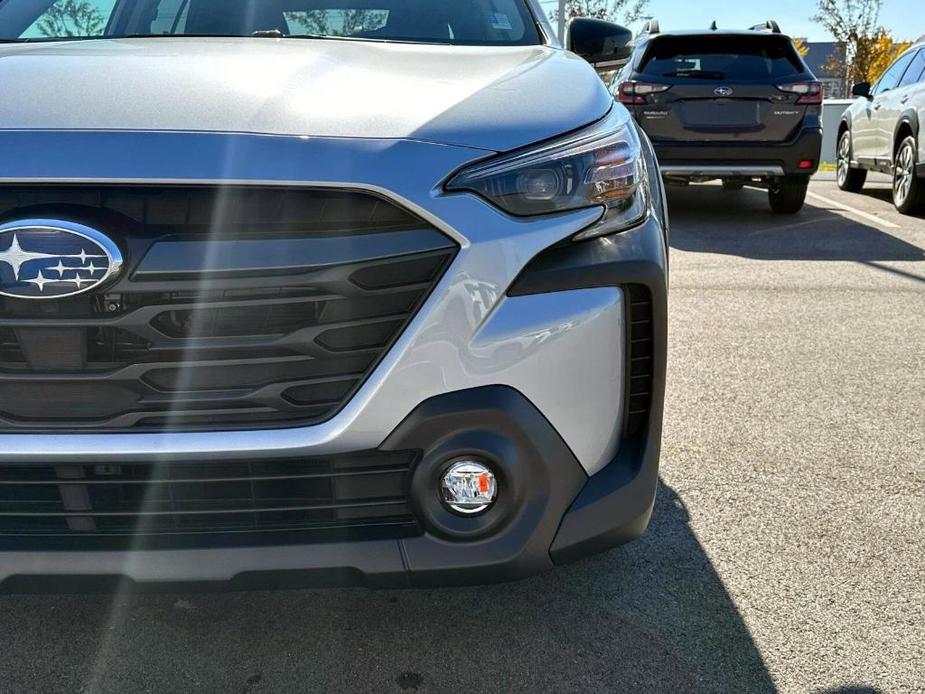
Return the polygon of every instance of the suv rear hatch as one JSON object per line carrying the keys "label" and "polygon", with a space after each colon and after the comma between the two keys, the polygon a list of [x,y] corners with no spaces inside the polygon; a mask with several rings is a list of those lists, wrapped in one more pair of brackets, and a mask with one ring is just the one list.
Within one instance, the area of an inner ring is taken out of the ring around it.
{"label": "suv rear hatch", "polygon": [[620,85],[620,100],[633,110],[637,120],[653,141],[715,142],[783,142],[789,140],[802,123],[808,108],[819,108],[822,96],[819,84],[803,62],[789,37],[777,34],[756,33],[668,35],[653,37],[633,73],[634,80]]}

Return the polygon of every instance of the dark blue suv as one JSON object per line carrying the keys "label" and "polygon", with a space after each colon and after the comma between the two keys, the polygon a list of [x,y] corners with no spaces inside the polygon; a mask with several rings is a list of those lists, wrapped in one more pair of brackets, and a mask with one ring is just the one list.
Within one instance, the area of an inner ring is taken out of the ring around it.
{"label": "dark blue suv", "polygon": [[611,93],[628,108],[652,141],[666,182],[683,184],[721,179],[725,188],[736,191],[746,185],[768,188],[771,208],[777,213],[792,214],[802,209],[809,178],[818,168],[822,134],[820,117],[823,89],[803,60],[790,38],[782,34],[776,22],[769,21],[747,30],[717,30],[715,24],[707,30],[660,32],[657,20],[651,20],[636,39],[628,64],[611,80]]}

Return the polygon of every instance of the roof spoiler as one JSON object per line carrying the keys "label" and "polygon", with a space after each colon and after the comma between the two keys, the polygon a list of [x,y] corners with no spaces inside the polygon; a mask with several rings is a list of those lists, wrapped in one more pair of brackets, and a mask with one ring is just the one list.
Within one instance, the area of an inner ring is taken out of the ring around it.
{"label": "roof spoiler", "polygon": [[641,31],[641,34],[645,34],[654,35],[660,33],[660,28],[658,20],[653,18],[648,20],[644,25]]}
{"label": "roof spoiler", "polygon": [[777,22],[774,20],[769,19],[762,23],[757,24],[751,27],[750,30],[755,31],[761,31],[771,33],[780,34],[781,30]]}

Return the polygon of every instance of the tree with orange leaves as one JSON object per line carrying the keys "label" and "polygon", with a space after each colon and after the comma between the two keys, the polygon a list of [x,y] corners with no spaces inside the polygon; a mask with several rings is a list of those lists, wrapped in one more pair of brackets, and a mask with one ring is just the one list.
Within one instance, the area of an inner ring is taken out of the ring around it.
{"label": "tree with orange leaves", "polygon": [[858,66],[863,73],[864,80],[871,83],[875,82],[900,54],[910,47],[913,43],[906,41],[895,41],[886,30],[880,29],[877,34],[864,42],[862,53],[864,61]]}

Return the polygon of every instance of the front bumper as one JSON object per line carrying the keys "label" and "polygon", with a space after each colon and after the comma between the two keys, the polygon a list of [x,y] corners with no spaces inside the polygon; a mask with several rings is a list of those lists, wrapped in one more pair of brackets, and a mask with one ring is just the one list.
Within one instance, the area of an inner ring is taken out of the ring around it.
{"label": "front bumper", "polygon": [[[580,244],[561,243],[597,217],[594,210],[529,221],[511,219],[473,195],[439,193],[441,177],[485,152],[410,141],[378,142],[155,133],[0,133],[0,145],[13,154],[0,164],[0,180],[49,181],[45,170],[61,171],[65,181],[217,182],[330,185],[373,190],[400,202],[457,241],[461,251],[415,319],[349,404],[330,421],[314,426],[270,430],[150,434],[2,435],[0,465],[75,465],[187,461],[193,459],[204,463],[332,455],[355,451],[416,449],[423,452],[411,475],[409,495],[421,532],[395,537],[316,542],[296,540],[217,547],[104,549],[34,548],[7,541],[0,550],[0,580],[5,590],[66,589],[128,581],[139,587],[169,585],[236,587],[357,583],[371,585],[429,585],[507,580],[529,575],[633,538],[645,528],[655,496],[664,386],[666,274],[665,231],[657,217],[624,234]],[[480,452],[501,467],[513,501],[498,503],[499,520],[483,534],[458,531],[414,490],[426,473],[453,452]],[[643,288],[651,303],[649,368],[644,394],[635,391],[630,287]]]}
{"label": "front bumper", "polygon": [[[655,491],[655,458],[638,470],[627,460],[613,462],[624,474],[591,478],[605,480],[607,496],[591,501],[598,514],[592,518],[587,508],[568,510],[590,493],[599,494],[601,485],[592,483],[550,424],[522,395],[506,387],[489,387],[442,396],[423,403],[383,445],[382,450],[417,448],[424,451],[411,480],[411,486],[427,485],[445,459],[459,453],[477,454],[492,461],[503,482],[501,496],[489,513],[476,519],[459,519],[437,507],[428,512],[426,493],[416,503],[423,531],[410,537],[281,545],[159,550],[8,552],[0,554],[0,569],[7,577],[2,587],[8,591],[27,591],[111,588],[125,581],[137,588],[183,587],[189,589],[317,586],[350,584],[389,587],[490,583],[520,578],[550,569],[554,560],[566,560],[632,538],[645,528]],[[453,527],[457,521],[478,522],[474,537],[470,528]],[[629,491],[633,503],[619,503]],[[568,530],[559,531],[564,515]]]}
{"label": "front bumper", "polygon": [[[786,175],[812,175],[818,170],[822,141],[822,129],[817,127],[809,127],[802,130],[789,142],[771,144],[757,142],[709,143],[679,142],[653,142],[659,162],[667,176],[682,178],[771,178]],[[799,163],[806,160],[813,161],[813,167],[800,169]]]}

